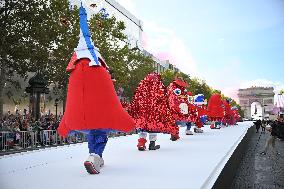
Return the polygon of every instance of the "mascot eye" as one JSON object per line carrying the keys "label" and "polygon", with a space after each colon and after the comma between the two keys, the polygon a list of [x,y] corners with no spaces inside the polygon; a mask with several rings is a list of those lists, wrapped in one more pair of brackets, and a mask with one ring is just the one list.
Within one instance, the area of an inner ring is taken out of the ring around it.
{"label": "mascot eye", "polygon": [[180,94],[181,96],[181,90],[179,88],[175,88],[177,89],[173,89],[175,90],[173,91],[175,95],[179,96]]}

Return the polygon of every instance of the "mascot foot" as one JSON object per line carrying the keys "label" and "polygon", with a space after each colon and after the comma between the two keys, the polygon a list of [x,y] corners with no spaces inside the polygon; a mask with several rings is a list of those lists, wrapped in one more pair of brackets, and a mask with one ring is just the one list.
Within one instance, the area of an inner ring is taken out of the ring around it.
{"label": "mascot foot", "polygon": [[160,145],[155,145],[155,141],[150,141],[149,148],[149,150],[155,150],[160,149]]}
{"label": "mascot foot", "polygon": [[218,125],[211,124],[210,128],[213,129],[220,129],[221,127],[222,126]]}
{"label": "mascot foot", "polygon": [[188,135],[193,135],[193,132],[189,130],[185,130],[185,134]]}
{"label": "mascot foot", "polygon": [[99,174],[100,172],[100,170],[102,162],[101,158],[102,159],[99,155],[95,154],[91,154],[88,158],[84,163],[84,165],[86,169],[89,174]]}
{"label": "mascot foot", "polygon": [[179,139],[180,138],[178,134],[174,135],[171,135],[171,136],[170,140],[175,141]]}
{"label": "mascot foot", "polygon": [[216,129],[220,129],[222,127],[220,125],[216,125],[215,128]]}
{"label": "mascot foot", "polygon": [[197,133],[203,133],[203,130],[200,128],[194,128],[194,132]]}
{"label": "mascot foot", "polygon": [[138,141],[137,147],[139,151],[143,151],[147,149],[146,148],[145,144],[147,141],[147,140],[143,138],[139,138]]}

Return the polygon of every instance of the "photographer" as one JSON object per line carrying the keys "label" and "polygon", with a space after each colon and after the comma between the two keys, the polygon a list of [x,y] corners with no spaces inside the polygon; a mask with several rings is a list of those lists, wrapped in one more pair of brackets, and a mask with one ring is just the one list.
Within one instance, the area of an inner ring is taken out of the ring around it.
{"label": "photographer", "polygon": [[[283,139],[283,135],[284,119],[284,114],[280,114],[277,119],[277,120],[271,123],[271,127],[267,130],[272,133],[271,134],[270,138],[267,140],[264,151],[260,153],[263,155],[267,155],[266,154],[270,146],[272,146],[273,149],[275,149],[275,142],[277,138]],[[277,149],[276,148],[276,152],[279,156],[279,153]]]}

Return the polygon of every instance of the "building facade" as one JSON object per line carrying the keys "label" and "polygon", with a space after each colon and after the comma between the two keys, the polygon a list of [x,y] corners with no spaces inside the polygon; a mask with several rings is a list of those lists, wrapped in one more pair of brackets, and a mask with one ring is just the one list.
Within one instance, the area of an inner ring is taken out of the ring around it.
{"label": "building facade", "polygon": [[143,54],[150,57],[155,61],[153,65],[154,68],[157,73],[161,73],[169,69],[175,72],[180,72],[180,71],[175,65],[171,64],[169,60],[164,60],[162,61],[157,58],[152,54],[145,50],[143,50]]}
{"label": "building facade", "polygon": [[[124,33],[128,38],[128,44],[130,48],[134,48],[136,47],[140,49],[142,49],[142,34],[143,30],[142,21],[138,19],[131,13],[118,3],[114,0],[103,0],[97,1],[83,0],[82,2],[87,11],[88,15],[98,14],[97,13],[101,11],[99,10],[105,9],[109,16],[114,16],[117,20],[122,21],[123,21],[126,27]],[[70,1],[71,5],[77,5],[78,7],[79,2],[78,0],[72,0]]]}

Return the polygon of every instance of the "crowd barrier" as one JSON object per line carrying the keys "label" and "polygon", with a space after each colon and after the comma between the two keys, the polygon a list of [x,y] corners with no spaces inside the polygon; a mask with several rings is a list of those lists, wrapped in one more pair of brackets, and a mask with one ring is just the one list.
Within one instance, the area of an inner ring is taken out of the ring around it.
{"label": "crowd barrier", "polygon": [[[71,135],[66,138],[60,137],[56,130],[43,130],[41,131],[20,131],[14,132],[4,131],[0,131],[0,153],[2,152],[6,152],[16,150],[35,149],[43,147],[52,146],[62,145],[75,143],[86,142],[87,140],[85,134],[81,133],[75,133]],[[135,133],[135,132],[126,133],[120,132],[110,132],[109,135],[110,139],[112,137],[124,136]]]}
{"label": "crowd barrier", "polygon": [[12,132],[4,131],[0,132],[0,150],[2,151],[13,150],[17,150],[33,148],[38,148],[44,146],[51,146],[62,145],[66,144],[82,142],[86,141],[86,138],[84,134],[78,133],[75,134],[66,138],[59,136],[56,130],[45,130],[41,131],[24,131]]}

